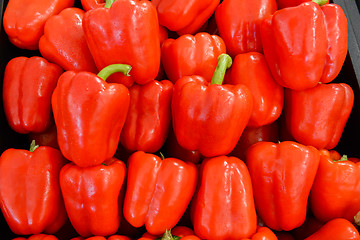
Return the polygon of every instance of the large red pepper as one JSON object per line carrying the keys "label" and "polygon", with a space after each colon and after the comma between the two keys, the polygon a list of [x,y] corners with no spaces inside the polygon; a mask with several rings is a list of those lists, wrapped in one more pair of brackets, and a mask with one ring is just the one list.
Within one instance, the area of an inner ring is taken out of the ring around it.
{"label": "large red pepper", "polygon": [[262,42],[260,32],[260,26],[263,19],[271,15],[277,10],[276,1],[274,0],[224,0],[215,11],[216,24],[220,35],[223,39],[227,48],[228,54],[234,57],[238,54],[249,52],[262,52]]}
{"label": "large red pepper", "polygon": [[288,89],[285,90],[285,98],[284,115],[286,128],[295,140],[306,145],[311,145],[319,149],[331,149],[335,147],[339,141],[352,109],[354,100],[354,94],[352,88],[348,85],[344,83],[331,83],[329,84],[320,84],[313,88],[301,91],[299,91]]}
{"label": "large red pepper", "polygon": [[192,201],[191,210],[191,216],[195,234],[202,239],[236,239],[249,238],[256,232],[257,224],[257,219],[253,195],[253,190],[249,173],[245,163],[236,157],[218,156],[220,157],[208,158],[203,161],[200,170],[200,176],[198,182],[198,187]]}
{"label": "large red pepper", "polygon": [[122,72],[127,75],[131,68],[129,65],[118,65],[111,65],[101,71],[98,75],[88,72],[80,72],[68,71],[61,75],[52,97],[52,105],[55,121],[57,128],[58,143],[61,150],[65,157],[81,167],[85,167],[97,165],[114,156],[119,143],[120,136],[126,117],[130,100],[129,91],[124,85],[115,83],[108,83],[104,81],[111,74],[115,72]]}
{"label": "large red pepper", "polygon": [[217,65],[217,59],[220,54],[226,53],[226,47],[224,41],[218,36],[202,32],[195,35],[185,34],[176,39],[170,38],[164,41],[161,49],[162,53],[162,61],[167,77],[174,83],[179,79],[185,76],[196,75],[200,75],[210,82],[214,71]]}
{"label": "large red pepper", "polygon": [[43,35],[44,25],[47,20],[50,16],[58,14],[61,11],[66,8],[74,5],[74,0],[54,0],[50,1],[46,0],[10,0],[6,7],[3,18],[3,23],[4,29],[8,36],[10,41],[16,46],[20,48],[32,50],[38,49],[39,38]]}
{"label": "large red pepper", "polygon": [[169,80],[158,81],[154,80],[144,85],[135,84],[129,88],[130,96],[130,103],[126,121],[123,128],[120,139],[121,143],[128,151],[133,152],[137,150],[148,152],[156,152],[161,148],[165,141],[168,134],[171,121],[171,100],[173,89],[173,85]]}
{"label": "large red pepper", "polygon": [[128,172],[127,185],[123,208],[125,219],[131,224],[136,227],[140,227],[145,225],[146,229],[150,234],[155,235],[163,234],[166,230],[174,227],[178,222],[184,213],[192,197],[196,187],[197,179],[197,168],[192,162],[186,162],[173,158],[168,158],[162,159],[155,155],[146,153],[142,151],[137,151],[131,155],[128,161]]}
{"label": "large red pepper", "polygon": [[113,234],[118,230],[120,221],[122,197],[120,193],[125,179],[126,167],[122,161],[112,158],[97,166],[84,168],[78,166],[73,163],[69,163],[62,168],[60,174],[60,184],[65,204],[66,210],[72,225],[79,234],[84,237],[89,237],[93,235],[105,236]]}
{"label": "large red pepper", "polygon": [[45,233],[52,234],[56,233],[64,224],[67,218],[63,200],[60,189],[59,178],[60,170],[66,162],[59,150],[44,146],[39,146],[33,141],[29,150],[15,149],[11,148],[2,153],[0,160],[0,206],[3,214],[12,232],[19,235],[25,235]]}
{"label": "large red pepper", "polygon": [[265,58],[263,54],[255,52],[237,54],[234,60],[231,68],[230,77],[226,79],[228,84],[243,84],[248,87],[252,94],[253,98],[253,110],[247,126],[252,127],[258,127],[270,124],[279,118],[283,109],[284,99],[284,88],[274,80],[269,69]]}
{"label": "large red pepper", "polygon": [[172,101],[172,107],[173,127],[175,135],[179,144],[186,149],[191,150],[198,150],[204,157],[211,157],[228,154],[233,150],[239,139],[251,115],[253,106],[253,101],[251,93],[247,87],[243,85],[221,85],[226,69],[231,66],[231,59],[226,53],[219,56],[219,64],[213,75],[213,80],[209,84],[203,77],[195,75],[191,76],[186,76],[178,80],[174,86],[174,91]]}
{"label": "large red pepper", "polygon": [[158,14],[160,26],[161,25],[165,27],[172,31],[176,31],[179,35],[190,34],[195,34],[206,22],[211,16],[214,12],[216,8],[219,4],[220,0],[201,0],[203,1],[193,0],[184,1],[180,0],[153,0],[151,1],[155,6]]}
{"label": "large red pepper", "polygon": [[330,239],[353,240],[359,240],[360,238],[359,232],[356,228],[352,223],[345,219],[340,218],[336,218],[336,219],[329,221],[316,232],[310,236],[305,239],[306,240],[326,240]]}
{"label": "large red pepper", "polygon": [[258,216],[264,221],[265,225],[274,230],[283,230],[288,231],[296,228],[303,224],[306,218],[308,197],[313,184],[319,163],[320,153],[316,148],[289,141],[282,142],[277,144],[263,141],[253,145],[247,150],[246,162],[250,173],[254,191],[254,197]]}
{"label": "large red pepper", "polygon": [[159,25],[156,10],[153,4],[149,1],[141,0],[118,0],[110,4],[112,1],[107,0],[105,7],[97,8],[86,12],[83,21],[83,27],[88,46],[98,69],[102,69],[108,65],[121,63],[128,64],[132,66],[131,76],[124,76],[120,74],[115,74],[108,80],[122,83],[129,87],[135,82],[139,84],[144,84],[156,78],[159,70],[161,53],[159,35]]}
{"label": "large red pepper", "polygon": [[264,54],[267,60],[270,69],[276,81],[283,86],[289,88],[296,90],[302,90],[316,86],[320,81],[324,83],[332,81],[339,73],[347,53],[347,21],[343,11],[338,5],[326,5],[320,8],[319,4],[312,2],[306,2],[298,6],[279,10],[269,17],[264,20],[261,26],[261,34],[263,41]]}
{"label": "large red pepper", "polygon": [[349,161],[345,155],[340,159],[333,159],[330,155],[329,151],[325,150],[321,150],[321,156],[318,171],[310,194],[309,203],[315,217],[321,221],[326,222],[336,218],[344,218],[352,222],[354,221],[354,217],[360,210],[360,162],[356,163]]}
{"label": "large red pepper", "polygon": [[58,65],[49,62],[41,57],[16,57],[9,61],[6,67],[3,82],[3,96],[4,110],[10,127],[16,132],[24,134],[31,132],[42,132],[46,130],[50,127],[52,122],[51,115],[51,97],[59,78],[63,71]]}
{"label": "large red pepper", "polygon": [[39,45],[40,54],[49,61],[57,64],[65,70],[83,71],[87,71],[96,73],[98,71],[86,42],[82,26],[82,20],[84,15],[84,11],[78,8],[66,8],[58,14],[50,17],[46,22],[44,28],[44,35],[40,38]]}

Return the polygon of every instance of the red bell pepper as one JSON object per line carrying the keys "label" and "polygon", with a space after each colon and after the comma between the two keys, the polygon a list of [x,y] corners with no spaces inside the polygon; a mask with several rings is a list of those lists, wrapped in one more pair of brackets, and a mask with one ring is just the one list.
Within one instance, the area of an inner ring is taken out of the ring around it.
{"label": "red bell pepper", "polygon": [[155,235],[163,234],[166,230],[174,227],[178,222],[185,211],[192,197],[196,187],[197,179],[197,168],[192,162],[186,162],[173,158],[168,158],[162,159],[155,155],[146,153],[142,151],[137,151],[131,155],[128,161],[128,172],[127,185],[123,208],[124,216],[127,221],[135,227],[140,227],[145,225],[146,229],[150,234]]}
{"label": "red bell pepper", "polygon": [[60,174],[60,183],[61,189],[64,199],[66,210],[71,223],[76,231],[83,237],[89,237],[93,235],[105,236],[113,234],[118,230],[121,213],[121,209],[122,197],[120,193],[125,179],[126,167],[122,161],[112,158],[99,165],[92,167],[87,167],[83,168],[78,166],[73,163],[69,163],[62,168]]}
{"label": "red bell pepper", "polygon": [[43,35],[44,25],[47,20],[50,16],[58,14],[61,11],[66,8],[74,5],[74,0],[54,0],[50,1],[46,0],[10,0],[5,9],[3,17],[3,23],[4,29],[10,40],[14,45],[20,48],[32,50],[38,49],[39,38]]}
{"label": "red bell pepper", "polygon": [[230,77],[226,83],[235,85],[238,84],[243,84],[249,88],[253,97],[253,110],[247,126],[252,127],[258,127],[270,124],[279,118],[283,108],[284,98],[284,88],[274,80],[269,69],[265,58],[263,54],[255,52],[237,54],[234,60],[231,68]]}
{"label": "red bell pepper", "polygon": [[358,231],[352,223],[345,219],[339,218],[332,220],[328,222],[316,232],[310,236],[305,239],[306,240],[326,240],[330,239],[353,240],[359,240],[360,236]]}
{"label": "red bell pepper", "polygon": [[52,104],[55,122],[57,127],[58,144],[65,157],[81,167],[95,166],[114,156],[119,142],[120,136],[126,117],[130,100],[129,91],[123,84],[110,83],[104,82],[110,74],[116,72],[122,72],[127,75],[131,68],[129,65],[118,65],[111,65],[99,72],[98,76],[89,72],[80,72],[68,71],[62,74],[52,96]]}
{"label": "red bell pepper", "polygon": [[348,160],[346,156],[344,156],[338,160],[331,158],[329,151],[325,150],[321,150],[321,156],[318,171],[310,194],[309,203],[315,217],[321,221],[326,222],[336,218],[344,218],[352,222],[354,221],[354,217],[360,210],[360,162],[356,163]]}
{"label": "red bell pepper", "polygon": [[326,1],[322,0],[276,0],[278,8],[279,9],[290,7],[294,7],[300,5],[302,3],[311,1],[316,2],[320,4],[328,4],[329,2],[329,0]]}
{"label": "red bell pepper", "polygon": [[195,35],[185,34],[176,39],[170,38],[164,41],[161,50],[162,61],[167,77],[174,83],[179,79],[185,76],[198,75],[202,76],[209,82],[211,81],[212,75],[217,65],[217,59],[220,54],[226,53],[226,47],[224,41],[218,36],[202,32]]}
{"label": "red bell pepper", "polygon": [[219,4],[220,0],[204,0],[200,1],[196,0],[190,0],[186,1],[178,0],[151,0],[152,4],[156,7],[160,25],[165,27],[172,31],[176,31],[179,35],[190,34],[194,34],[200,30],[200,29],[212,15]]}
{"label": "red bell pepper", "polygon": [[285,90],[285,100],[284,113],[286,128],[295,140],[306,145],[311,145],[319,149],[332,149],[338,144],[344,128],[352,110],[354,99],[354,93],[350,86],[344,83],[333,83],[329,84],[320,84],[313,88],[301,91],[299,91],[288,89]]}
{"label": "red bell pepper", "polygon": [[42,132],[46,130],[50,127],[52,122],[51,115],[51,96],[57,84],[58,79],[63,72],[63,70],[57,65],[49,62],[43,58],[34,56],[36,57],[16,57],[9,61],[6,67],[3,82],[3,99],[5,115],[6,115],[8,123],[13,130],[19,133],[24,134],[31,132]]}
{"label": "red bell pepper", "polygon": [[255,1],[251,0],[224,0],[215,11],[215,17],[219,33],[226,45],[228,54],[234,57],[238,54],[249,52],[262,52],[262,42],[260,32],[260,26],[263,19],[273,14],[277,9],[276,0],[259,0]]}
{"label": "red bell pepper", "polygon": [[131,240],[131,238],[127,236],[121,235],[112,235],[107,238],[103,236],[94,236],[87,238],[79,237],[73,238],[70,240]]}
{"label": "red bell pepper", "polygon": [[246,161],[250,173],[254,191],[254,197],[258,216],[264,221],[265,225],[274,230],[282,230],[289,231],[302,225],[306,218],[308,197],[313,184],[319,163],[320,154],[318,150],[311,146],[306,146],[295,142],[289,141],[282,142],[277,144],[263,141],[253,145],[247,150]]}
{"label": "red bell pepper", "polygon": [[270,69],[276,81],[284,87],[296,90],[302,90],[316,86],[320,81],[324,83],[330,82],[336,77],[340,70],[345,59],[347,51],[347,24],[345,15],[341,8],[336,5],[320,7],[317,3],[311,2],[305,2],[298,6],[279,10],[269,17],[264,20],[261,26],[261,34],[263,41],[264,54],[267,60]]}
{"label": "red bell pepper", "polygon": [[155,79],[159,70],[161,53],[159,35],[159,25],[156,10],[152,2],[143,0],[118,0],[114,2],[107,0],[105,7],[97,8],[86,12],[83,21],[83,27],[87,43],[96,65],[98,69],[102,69],[107,66],[113,64],[128,64],[132,66],[131,76],[124,76],[120,74],[115,74],[108,80],[122,83],[128,87],[134,83],[143,84]]}
{"label": "red bell pepper", "polygon": [[258,226],[255,234],[252,235],[251,238],[244,238],[241,240],[278,240],[277,236],[274,233],[274,232],[267,227],[262,226]]}
{"label": "red bell pepper", "polygon": [[105,0],[81,0],[81,4],[83,9],[85,10],[83,11],[87,11],[98,8],[105,7]]}
{"label": "red bell pepper", "polygon": [[139,150],[147,152],[156,152],[161,148],[165,141],[168,134],[171,121],[171,100],[173,89],[173,83],[167,80],[159,81],[154,80],[144,85],[135,84],[129,88],[130,96],[130,104],[125,123],[120,138],[121,143],[128,151],[133,152]]}
{"label": "red bell pepper", "polygon": [[25,235],[45,233],[52,234],[56,233],[64,224],[67,218],[59,183],[59,176],[60,170],[66,162],[59,150],[44,146],[37,146],[33,140],[30,150],[16,149],[10,148],[3,152],[0,158],[0,208],[10,229],[17,235]]}
{"label": "red bell pepper", "polygon": [[82,20],[85,12],[78,8],[66,8],[58,14],[50,17],[46,22],[44,28],[44,34],[39,41],[39,48],[41,55],[49,61],[57,64],[65,70],[83,71],[87,71],[95,73],[98,71],[86,42],[82,26]]}
{"label": "red bell pepper", "polygon": [[195,75],[191,76],[186,76],[178,80],[174,86],[172,105],[173,129],[178,142],[183,148],[190,150],[198,150],[200,154],[206,157],[211,157],[228,154],[233,150],[239,139],[249,119],[252,112],[253,104],[252,94],[246,86],[242,85],[221,85],[225,74],[225,70],[231,66],[231,58],[225,54],[219,55],[217,70],[214,71],[213,79],[210,84],[203,77]]}
{"label": "red bell pepper", "polygon": [[29,238],[22,237],[18,237],[11,239],[14,240],[58,240],[58,238],[57,237],[53,235],[41,234],[35,234],[28,237]]}
{"label": "red bell pepper", "polygon": [[191,208],[191,216],[195,234],[201,238],[210,240],[215,239],[236,239],[249,238],[256,232],[257,224],[257,219],[253,195],[253,190],[249,173],[245,163],[236,157],[218,156],[220,157],[209,158],[205,159],[200,167],[200,171],[197,190],[193,198]]}

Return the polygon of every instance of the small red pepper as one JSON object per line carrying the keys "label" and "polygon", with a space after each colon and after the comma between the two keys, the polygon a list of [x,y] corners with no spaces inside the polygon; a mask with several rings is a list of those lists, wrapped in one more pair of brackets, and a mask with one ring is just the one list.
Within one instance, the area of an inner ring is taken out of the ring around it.
{"label": "small red pepper", "polygon": [[58,238],[57,237],[53,235],[41,234],[35,234],[28,237],[29,238],[22,237],[18,237],[11,239],[14,240],[58,240]]}
{"label": "small red pepper", "polygon": [[22,235],[39,234],[41,233],[54,234],[64,225],[67,218],[59,182],[59,176],[60,170],[66,162],[59,150],[44,146],[39,146],[33,141],[29,150],[16,149],[10,148],[3,152],[0,158],[0,207],[9,227],[15,234]]}
{"label": "small red pepper", "polygon": [[93,235],[105,236],[113,234],[118,230],[120,221],[122,197],[120,193],[125,179],[126,167],[122,161],[112,158],[99,165],[92,167],[79,167],[73,163],[69,163],[62,168],[60,174],[60,183],[61,189],[64,199],[66,210],[72,225],[79,235],[85,237],[89,237]]}
{"label": "small red pepper", "polygon": [[241,240],[278,240],[277,236],[276,236],[272,230],[267,227],[262,226],[258,226],[255,234],[250,237],[252,238],[244,238]]}
{"label": "small red pepper", "polygon": [[54,0],[50,1],[46,0],[10,0],[5,9],[3,17],[3,23],[4,29],[10,40],[14,45],[20,48],[32,50],[38,49],[39,38],[43,35],[44,25],[47,20],[50,16],[58,14],[61,11],[66,8],[74,5],[74,0]]}
{"label": "small red pepper", "polygon": [[40,54],[49,61],[57,64],[65,70],[83,71],[87,71],[95,73],[98,71],[86,42],[82,26],[82,20],[85,12],[78,8],[66,8],[58,14],[50,17],[46,22],[44,28],[44,35],[40,38],[39,45]]}
{"label": "small red pepper", "polygon": [[108,65],[121,63],[131,65],[133,69],[130,76],[125,76],[121,74],[115,74],[109,78],[109,82],[119,82],[129,87],[135,82],[139,84],[144,84],[155,79],[159,71],[161,53],[159,35],[159,25],[156,10],[152,2],[143,0],[116,0],[115,2],[111,0],[106,0],[107,4],[103,7],[97,8],[86,12],[83,21],[83,27],[87,43],[96,65],[98,69],[102,69]]}
{"label": "small red pepper", "polygon": [[196,187],[197,179],[197,168],[192,162],[186,162],[173,158],[168,158],[162,159],[155,155],[146,153],[142,151],[137,151],[131,155],[128,161],[128,172],[127,185],[123,207],[124,216],[127,221],[135,227],[140,227],[145,225],[146,229],[150,234],[155,235],[163,234],[166,230],[174,227],[178,222],[184,213],[192,197]]}
{"label": "small red pepper", "polygon": [[150,152],[154,153],[160,149],[164,143],[168,134],[171,121],[171,100],[173,89],[173,83],[167,80],[159,81],[153,80],[144,85],[135,84],[129,88],[130,96],[130,103],[129,108],[124,126],[122,130],[120,139],[121,143],[128,151],[133,152],[139,150],[146,152]]}
{"label": "small red pepper", "polygon": [[215,16],[216,22],[220,36],[222,37],[226,45],[229,56],[235,57],[237,54],[249,52],[262,52],[262,42],[260,32],[260,26],[263,19],[271,15],[277,10],[276,1],[274,0],[224,0],[215,11]]}
{"label": "small red pepper", "polygon": [[306,240],[326,240],[330,239],[353,240],[359,240],[360,236],[358,231],[352,223],[345,219],[340,218],[336,218],[328,222],[323,226],[316,232],[310,236],[305,239]]}
{"label": "small red pepper", "polygon": [[274,230],[280,231],[282,230],[289,231],[302,225],[306,218],[308,198],[313,184],[319,163],[320,154],[318,150],[311,146],[307,146],[291,141],[287,141],[279,143],[266,142],[262,141],[253,145],[248,149],[246,157],[246,163],[250,173],[254,191],[254,197],[258,216],[262,219],[266,226]]}
{"label": "small red pepper", "polygon": [[226,47],[224,41],[218,36],[209,34],[204,32],[200,32],[195,35],[186,34],[174,39],[170,38],[164,41],[161,49],[162,55],[162,62],[167,76],[174,84],[179,79],[185,76],[198,75],[204,77],[209,82],[210,82],[214,71],[217,65],[217,59],[220,54],[226,53]]}
{"label": "small red pepper", "polygon": [[214,12],[216,8],[219,4],[220,0],[204,0],[200,1],[196,0],[190,0],[186,1],[178,0],[151,0],[152,4],[156,7],[160,25],[161,25],[172,31],[176,32],[180,35],[189,34],[193,34],[199,31],[199,30],[206,22],[211,16]]}
{"label": "small red pepper", "polygon": [[198,187],[192,201],[191,210],[191,216],[195,234],[202,239],[236,239],[249,238],[256,232],[257,224],[257,217],[255,209],[251,179],[247,168],[244,162],[235,157],[219,156],[220,157],[208,158],[201,163],[198,183]]}
{"label": "small red pepper", "polygon": [[319,149],[331,149],[337,146],[353,107],[354,99],[354,94],[352,88],[348,85],[344,83],[331,83],[329,84],[320,84],[312,88],[300,91],[285,89],[285,98],[284,115],[286,128],[294,139],[300,143],[307,145],[311,145]]}
{"label": "small red pepper", "polygon": [[83,9],[85,10],[83,11],[87,11],[98,8],[105,7],[105,0],[81,0],[81,4]]}
{"label": "small red pepper", "polygon": [[59,78],[63,71],[58,65],[49,62],[44,58],[34,56],[36,57],[16,57],[9,61],[6,67],[3,82],[3,99],[5,115],[6,115],[8,123],[13,130],[19,133],[24,134],[32,132],[42,132],[46,130],[50,127],[52,122],[51,115],[51,97],[56,86]]}
{"label": "small red pepper", "polygon": [[108,76],[115,72],[122,72],[127,75],[131,68],[129,65],[117,64],[119,65],[111,65],[99,72],[98,76],[89,72],[80,72],[68,71],[62,74],[52,96],[52,105],[55,121],[57,128],[58,143],[62,153],[68,159],[81,167],[95,166],[114,156],[119,143],[120,136],[126,117],[130,100],[129,91],[123,84],[109,83],[105,82]]}
{"label": "small red pepper", "polygon": [[226,69],[231,66],[232,61],[229,55],[223,54],[218,57],[218,66],[214,73],[213,78],[210,84],[202,77],[196,75],[190,76],[186,76],[178,80],[174,86],[172,105],[173,129],[178,142],[183,148],[190,150],[198,150],[200,154],[206,157],[211,157],[228,154],[233,150],[250,118],[253,106],[253,99],[250,91],[245,85],[221,85],[223,80]]}
{"label": "small red pepper", "polygon": [[333,159],[328,150],[321,150],[320,162],[316,177],[310,194],[309,203],[315,217],[321,221],[326,222],[336,218],[344,218],[352,222],[354,221],[354,217],[360,210],[360,162],[356,163],[349,161],[345,155],[340,159]]}

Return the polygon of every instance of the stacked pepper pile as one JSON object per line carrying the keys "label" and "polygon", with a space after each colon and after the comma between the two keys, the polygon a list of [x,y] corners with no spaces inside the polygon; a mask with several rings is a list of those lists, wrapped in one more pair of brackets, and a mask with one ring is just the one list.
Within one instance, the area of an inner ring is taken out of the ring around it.
{"label": "stacked pepper pile", "polygon": [[193,0],[189,1],[169,0],[82,0],[76,4],[73,0],[9,0],[3,16],[3,25],[11,43],[20,48],[35,51],[32,57],[19,56],[8,62],[3,78],[3,104],[8,123],[15,132],[28,135],[32,142],[30,151],[11,148],[3,152],[0,159],[0,207],[10,229],[22,239],[164,239],[342,239],[360,239],[355,223],[360,221],[360,167],[359,159],[342,156],[335,150],[353,107],[355,93],[347,83],[330,83],[338,76],[347,55],[347,22],[344,12],[338,5],[326,2],[267,0]]}

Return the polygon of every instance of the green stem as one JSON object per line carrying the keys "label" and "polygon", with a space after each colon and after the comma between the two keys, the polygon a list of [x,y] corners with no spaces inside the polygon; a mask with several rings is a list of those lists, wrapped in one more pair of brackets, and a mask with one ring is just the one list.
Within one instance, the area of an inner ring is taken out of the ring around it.
{"label": "green stem", "polygon": [[348,159],[347,155],[344,155],[340,158],[342,159],[337,160],[333,160],[333,162],[346,161],[348,161]]}
{"label": "green stem", "polygon": [[34,152],[39,146],[40,145],[36,145],[35,140],[31,140],[33,141],[31,142],[29,151],[32,152]]}
{"label": "green stem", "polygon": [[155,240],[180,240],[181,238],[182,237],[175,236],[171,234],[171,230],[166,230],[162,237]]}
{"label": "green stem", "polygon": [[97,75],[99,77],[106,81],[106,80],[111,74],[115,73],[120,72],[127,76],[130,76],[129,73],[132,67],[130,65],[124,64],[112,64],[102,69]]}
{"label": "green stem", "polygon": [[232,63],[232,61],[231,57],[227,54],[220,54],[218,58],[218,63],[213,75],[211,82],[211,84],[217,84],[221,85],[223,82],[226,70],[231,67]]}
{"label": "green stem", "polygon": [[110,8],[111,6],[116,0],[106,0],[105,2],[105,6],[103,7],[107,8]]}
{"label": "green stem", "polygon": [[355,216],[354,218],[355,222],[359,227],[360,225],[360,210]]}
{"label": "green stem", "polygon": [[162,152],[159,152],[161,159],[164,160],[165,158]]}
{"label": "green stem", "polygon": [[320,6],[325,5],[327,2],[327,0],[312,0],[312,2],[314,2],[318,4]]}

